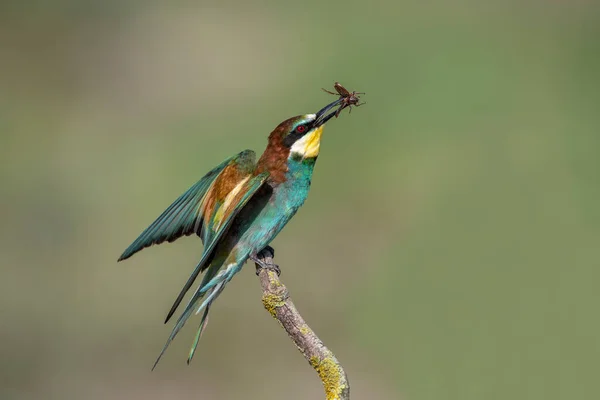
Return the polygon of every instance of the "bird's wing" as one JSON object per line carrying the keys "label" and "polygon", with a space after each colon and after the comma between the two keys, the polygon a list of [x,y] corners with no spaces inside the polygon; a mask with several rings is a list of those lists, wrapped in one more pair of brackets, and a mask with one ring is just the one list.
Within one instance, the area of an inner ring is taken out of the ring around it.
{"label": "bird's wing", "polygon": [[[207,237],[203,257],[211,253],[216,245],[235,217],[264,183],[269,175],[268,171],[257,175],[250,175],[238,181],[238,184],[223,197],[224,192],[219,192],[217,181],[211,190],[215,190],[214,197],[210,197],[216,199],[214,208],[210,213],[212,219],[205,218],[205,229],[204,233]],[[227,282],[237,270],[228,269],[217,273],[220,265],[211,265],[202,282],[186,306],[184,311],[177,321],[168,339],[156,361],[153,368],[155,367],[171,342],[189,318],[203,296],[208,293],[210,294],[197,309],[196,313],[205,310],[194,344],[190,352],[189,359],[193,356],[199,337],[206,326],[208,309],[214,300],[219,296]],[[171,308],[165,322],[169,320],[198,275],[204,265],[201,261],[196,267]],[[206,212],[211,211],[207,207]],[[207,199],[211,196],[209,192]]]}
{"label": "bird's wing", "polygon": [[255,153],[250,150],[246,150],[226,160],[209,172],[175,201],[123,252],[118,261],[125,260],[144,248],[167,241],[172,242],[181,237],[190,235],[194,233],[201,234],[202,226],[206,201],[206,195],[219,176],[240,163],[246,167],[250,162],[254,166]]}
{"label": "bird's wing", "polygon": [[217,178],[207,193],[203,205],[203,224],[200,235],[204,243],[204,249],[201,259],[185,284],[172,306],[166,318],[165,323],[169,320],[200,272],[204,270],[210,263],[216,246],[229,227],[234,218],[263,184],[269,175],[268,171],[254,176],[254,170],[256,166],[253,158],[242,158],[228,165]]}

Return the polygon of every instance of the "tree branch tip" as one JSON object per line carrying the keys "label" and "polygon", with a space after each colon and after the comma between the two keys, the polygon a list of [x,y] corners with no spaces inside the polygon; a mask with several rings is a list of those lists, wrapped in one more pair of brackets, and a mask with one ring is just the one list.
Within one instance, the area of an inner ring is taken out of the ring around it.
{"label": "tree branch tip", "polygon": [[[324,387],[327,400],[349,400],[349,383],[343,368],[332,352],[322,342],[304,320],[294,305],[286,287],[280,280],[278,274],[272,269],[261,268],[256,263],[257,271],[263,292],[262,301],[264,307],[279,323],[285,330],[296,346],[320,377]],[[258,257],[267,264],[273,263],[273,256],[267,252],[261,252]]]}

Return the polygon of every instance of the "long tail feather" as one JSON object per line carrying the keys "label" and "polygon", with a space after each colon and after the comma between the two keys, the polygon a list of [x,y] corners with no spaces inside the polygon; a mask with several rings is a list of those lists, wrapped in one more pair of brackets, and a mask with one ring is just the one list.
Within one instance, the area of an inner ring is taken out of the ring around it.
{"label": "long tail feather", "polygon": [[[188,306],[180,317],[172,331],[156,361],[152,369],[153,371],[156,366],[162,357],[168,347],[172,341],[187,321],[193,312],[194,309],[193,304],[188,304]],[[223,280],[216,285],[210,295],[205,300],[200,307],[197,312],[199,312],[203,309],[217,297],[220,293],[224,287],[225,283],[225,275],[220,275]]]}
{"label": "long tail feather", "polygon": [[[205,252],[204,253],[201,259],[198,263],[174,302],[164,322],[166,324],[170,319],[182,301],[185,295],[192,285],[199,274],[206,265],[210,262],[214,252]],[[203,280],[200,286],[203,286],[207,283]],[[204,278],[210,275],[207,273]]]}
{"label": "long tail feather", "polygon": [[208,315],[210,308],[211,304],[208,304],[206,307],[197,332],[193,343],[188,356],[187,363],[188,364],[190,363],[194,355],[200,338],[208,323]]}
{"label": "long tail feather", "polygon": [[198,302],[206,293],[210,291],[209,295],[198,308],[196,313],[200,313],[203,310],[205,310],[201,323],[199,331],[195,340],[194,345],[189,357],[188,362],[192,357],[202,332],[206,328],[208,314],[208,310],[211,304],[223,290],[225,285],[240,268],[235,264],[231,265],[226,269],[219,272],[220,264],[211,265],[203,278],[202,282],[186,306],[184,311],[178,319],[164,346],[156,360],[152,368],[153,371],[164,354],[169,345],[193,313]]}
{"label": "long tail feather", "polygon": [[220,294],[224,290],[225,286],[229,279],[217,285],[211,292],[201,305],[196,312],[197,315],[204,308],[204,313],[200,323],[200,325],[195,337],[194,341],[190,350],[187,362],[189,364],[194,355],[196,349],[199,341],[206,326],[208,322],[208,315],[210,307],[213,302]]}

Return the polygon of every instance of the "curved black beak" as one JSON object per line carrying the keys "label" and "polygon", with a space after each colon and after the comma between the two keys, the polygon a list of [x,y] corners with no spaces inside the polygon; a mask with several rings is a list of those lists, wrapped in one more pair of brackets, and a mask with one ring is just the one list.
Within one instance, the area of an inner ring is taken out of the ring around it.
{"label": "curved black beak", "polygon": [[336,111],[327,114],[328,111],[337,106],[341,104],[344,98],[340,98],[335,101],[329,104],[316,113],[316,119],[314,123],[314,126],[318,127],[324,124],[336,114]]}

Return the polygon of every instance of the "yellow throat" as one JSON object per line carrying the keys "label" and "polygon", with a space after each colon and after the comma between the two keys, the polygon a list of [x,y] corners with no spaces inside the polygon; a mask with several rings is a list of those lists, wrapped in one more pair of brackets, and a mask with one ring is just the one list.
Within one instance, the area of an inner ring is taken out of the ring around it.
{"label": "yellow throat", "polygon": [[312,158],[317,157],[319,153],[321,136],[323,131],[323,125],[314,129],[293,144],[290,150],[290,156],[295,153],[299,155],[303,158]]}

